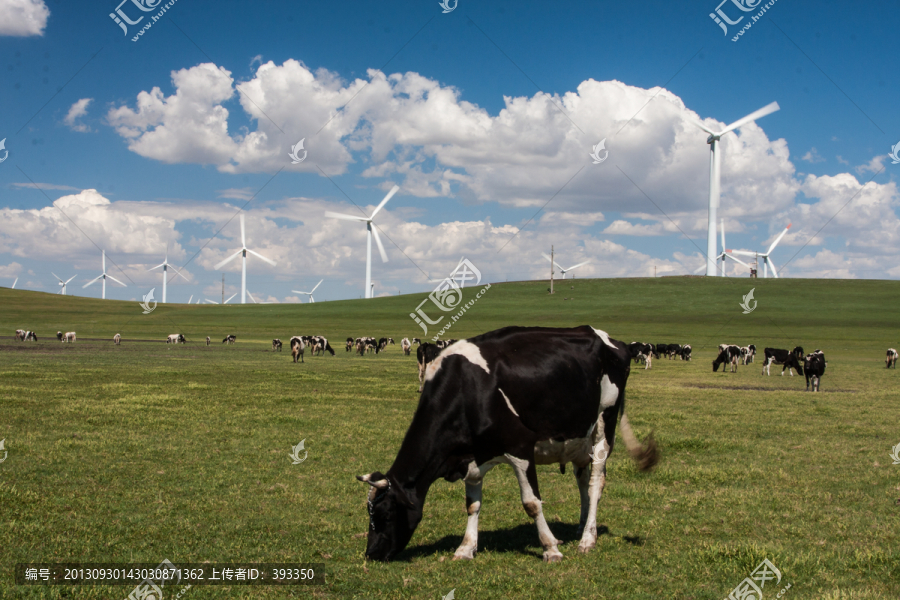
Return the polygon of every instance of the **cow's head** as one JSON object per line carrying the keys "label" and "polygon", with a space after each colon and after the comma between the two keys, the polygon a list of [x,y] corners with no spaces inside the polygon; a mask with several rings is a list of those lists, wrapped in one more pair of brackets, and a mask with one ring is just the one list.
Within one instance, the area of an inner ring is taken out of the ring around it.
{"label": "cow's head", "polygon": [[369,529],[367,541],[366,556],[370,560],[390,561],[405,548],[412,536],[422,516],[422,509],[414,503],[400,486],[386,476],[377,471],[367,475],[357,476],[357,479],[372,486],[368,494]]}

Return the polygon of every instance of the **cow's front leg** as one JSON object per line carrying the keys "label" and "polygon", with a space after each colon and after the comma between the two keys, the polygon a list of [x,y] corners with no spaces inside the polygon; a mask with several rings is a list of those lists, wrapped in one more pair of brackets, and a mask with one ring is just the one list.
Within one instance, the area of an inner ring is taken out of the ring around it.
{"label": "cow's front leg", "polygon": [[581,504],[581,508],[579,526],[576,535],[580,537],[583,533],[587,521],[589,509],[589,490],[591,471],[588,464],[583,467],[575,467],[574,474],[577,480],[580,496]]}
{"label": "cow's front leg", "polygon": [[[537,527],[540,541],[544,551],[543,556],[544,562],[559,562],[564,557],[557,547],[559,543],[550,530],[542,511],[542,502],[540,498],[537,481],[536,468],[533,458],[529,460],[520,458],[507,454],[506,458],[514,471],[520,486],[521,498],[524,510],[534,520]],[[533,453],[533,443],[531,447]]]}
{"label": "cow's front leg", "polygon": [[[598,503],[605,485],[606,475],[605,465],[609,452],[609,447],[604,436],[593,447],[591,456],[592,460],[590,471],[590,480],[588,494],[588,512],[586,522],[578,548],[580,553],[587,553],[596,545],[597,537],[597,524],[596,520]],[[602,420],[598,425],[597,429],[602,435],[603,425]]]}
{"label": "cow's front leg", "polygon": [[468,516],[466,530],[463,541],[454,554],[453,560],[465,559],[472,560],[477,550],[478,526],[478,519],[481,505],[483,478],[484,474],[495,465],[487,464],[482,467],[478,467],[473,460],[469,465],[467,474],[464,480],[466,491],[466,505]]}

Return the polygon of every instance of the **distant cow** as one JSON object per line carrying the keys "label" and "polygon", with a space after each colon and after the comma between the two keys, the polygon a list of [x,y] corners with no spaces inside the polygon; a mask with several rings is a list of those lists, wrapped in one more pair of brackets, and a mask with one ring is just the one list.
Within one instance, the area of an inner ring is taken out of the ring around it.
{"label": "distant cow", "polygon": [[354,341],[353,338],[349,337],[346,340],[346,350],[347,352],[351,351],[354,345]]}
{"label": "distant cow", "polygon": [[421,345],[421,340],[418,338],[413,338],[410,342],[417,345]]}
{"label": "distant cow", "polygon": [[273,349],[273,351],[281,351],[282,349],[282,345],[283,345],[281,340],[276,338],[277,339],[273,339],[272,345]]}
{"label": "distant cow", "polygon": [[886,368],[890,368],[892,367],[896,368],[896,364],[898,359],[898,351],[892,348],[888,348],[886,356]]}
{"label": "distant cow", "polygon": [[417,349],[417,359],[420,385],[419,388],[419,392],[422,392],[425,379],[425,373],[427,365],[435,360],[442,350],[435,345],[426,342],[419,345]]}
{"label": "distant cow", "polygon": [[64,334],[62,334],[62,336],[61,341],[66,342],[70,342],[74,343],[76,340],[76,332],[68,332]]}
{"label": "distant cow", "polygon": [[361,337],[356,339],[356,345],[357,351],[361,356],[366,354],[371,350],[377,355],[380,351],[378,340],[372,337]]}
{"label": "distant cow", "polygon": [[[62,342],[64,334],[60,331],[58,331],[57,334],[57,339]],[[24,333],[23,331],[23,335],[24,337]]]}
{"label": "distant cow", "polygon": [[117,333],[114,337],[113,340],[115,345],[120,345],[121,341],[121,335]]}
{"label": "distant cow", "polygon": [[234,334],[230,334],[225,337],[222,342],[223,343],[231,344],[235,344],[236,340],[236,336]]}
{"label": "distant cow", "polygon": [[26,331],[24,340],[27,341],[38,341],[36,334],[32,331]]}
{"label": "distant cow", "polygon": [[824,354],[822,351],[817,349],[816,351],[807,355],[804,361],[804,366],[807,386],[806,387],[807,391],[819,392],[820,384],[821,378],[825,371],[826,365]]}
{"label": "distant cow", "polygon": [[385,350],[387,345],[393,345],[394,343],[393,338],[383,338],[378,339],[378,347],[381,351]]}
{"label": "distant cow", "polygon": [[335,352],[328,342],[327,338],[320,336],[312,336],[315,343],[314,349],[316,353],[320,353],[329,352],[331,356],[335,356]]}
{"label": "distant cow", "polygon": [[[737,366],[741,355],[741,351],[740,347],[733,345],[726,345],[720,352],[716,359],[712,362],[713,372],[717,372],[719,365],[731,365],[731,372],[734,373],[737,371]],[[727,367],[723,366],[723,372],[725,372]]]}
{"label": "distant cow", "polygon": [[411,344],[408,338],[404,337],[401,341],[401,348],[405,356],[406,355],[410,355],[411,348]]}
{"label": "distant cow", "polygon": [[180,334],[171,334],[167,337],[166,344],[175,344],[182,343],[182,344],[186,343],[185,335],[178,333]]}
{"label": "distant cow", "polygon": [[649,344],[638,342],[632,342],[628,347],[630,355],[635,362],[642,362],[645,366],[645,370],[650,369],[652,365],[653,347]]}
{"label": "distant cow", "polygon": [[293,336],[290,340],[291,351],[294,363],[298,362],[298,358],[299,356],[300,362],[304,362],[303,358],[305,346],[305,344],[301,336]]}
{"label": "distant cow", "polygon": [[692,349],[691,345],[685,345],[682,347],[681,356],[682,360],[686,361],[690,361],[692,357]]}
{"label": "distant cow", "polygon": [[761,372],[770,375],[770,368],[771,364],[780,364],[784,366],[781,373],[782,377],[786,368],[791,376],[793,376],[792,369],[796,369],[799,375],[803,375],[803,370],[796,352],[797,348],[791,352],[782,349],[764,348],[764,364]]}
{"label": "distant cow", "polygon": [[207,336],[206,339],[206,344],[207,346],[211,345],[211,340],[210,336]]}
{"label": "distant cow", "polygon": [[17,329],[15,332],[15,341],[24,341],[25,337],[26,331],[21,329]]}

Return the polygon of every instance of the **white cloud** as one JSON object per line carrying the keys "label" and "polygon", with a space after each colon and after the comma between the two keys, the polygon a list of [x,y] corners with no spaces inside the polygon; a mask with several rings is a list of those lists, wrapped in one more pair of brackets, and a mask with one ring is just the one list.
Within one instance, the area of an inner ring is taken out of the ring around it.
{"label": "white cloud", "polygon": [[44,32],[50,12],[43,0],[0,0],[0,36],[14,36],[18,37],[33,36],[42,36]]}
{"label": "white cloud", "polygon": [[880,156],[876,156],[871,159],[869,163],[857,166],[855,169],[858,174],[862,175],[867,172],[877,173],[884,169],[883,163],[886,158],[889,158],[885,155]]}
{"label": "white cloud", "polygon": [[91,130],[89,126],[78,122],[79,119],[87,114],[87,106],[94,100],[91,98],[84,98],[75,102],[70,108],[64,120],[65,125],[74,131],[79,132],[90,132]]}
{"label": "white cloud", "polygon": [[800,159],[812,163],[825,162],[823,161],[827,160],[820,155],[815,147],[813,147]]}
{"label": "white cloud", "polygon": [[[17,278],[22,274],[23,268],[21,264],[17,262],[12,262],[7,265],[0,265],[0,278]],[[11,285],[12,281],[7,284]]]}

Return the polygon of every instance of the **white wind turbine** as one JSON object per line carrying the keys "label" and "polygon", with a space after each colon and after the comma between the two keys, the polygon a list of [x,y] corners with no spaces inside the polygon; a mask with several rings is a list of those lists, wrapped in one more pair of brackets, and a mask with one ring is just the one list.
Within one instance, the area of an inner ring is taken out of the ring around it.
{"label": "white wind turbine", "polygon": [[275,262],[246,247],[245,233],[244,214],[241,212],[240,219],[242,248],[232,255],[214,266],[214,270],[218,270],[225,265],[238,256],[242,256],[242,275],[241,298],[241,304],[246,304],[246,257],[248,252],[270,264],[276,266]]}
{"label": "white wind turbine", "polygon": [[[751,266],[742,261],[725,250],[726,246],[725,238],[724,219],[721,219],[721,238],[723,251],[716,257],[716,261],[722,260],[721,270],[719,274],[721,276],[726,276],[726,270],[725,265],[726,259],[730,259],[749,268]],[[693,272],[697,274],[706,269],[706,265],[703,265]]]}
{"label": "white wind turbine", "polygon": [[67,295],[67,284],[73,280],[77,275],[72,277],[65,281],[51,272],[59,281],[59,285],[62,289],[58,293],[62,295]]}
{"label": "white wind turbine", "polygon": [[167,293],[167,271],[169,266],[172,266],[173,270],[177,275],[182,277],[186,281],[190,281],[172,265],[167,261],[168,244],[167,246],[166,253],[164,262],[148,270],[151,271],[162,267],[164,276],[163,280],[162,303],[166,303]]}
{"label": "white wind turbine", "polygon": [[715,132],[700,123],[694,123],[709,134],[707,141],[711,149],[710,160],[708,237],[706,276],[714,276],[716,271],[716,211],[719,205],[720,193],[720,174],[721,158],[717,149],[720,138],[727,133],[739,128],[746,124],[779,110],[780,108],[776,101],[734,122],[721,131]]}
{"label": "white wind turbine", "polygon": [[107,278],[118,283],[124,287],[127,287],[127,285],[107,274],[106,270],[105,261],[105,249],[102,252],[102,273],[96,278],[92,280],[83,286],[83,288],[86,288],[94,283],[99,280],[102,280],[102,299],[105,299],[106,285],[106,280]]}
{"label": "white wind turbine", "polygon": [[292,290],[292,292],[299,294],[303,294],[308,295],[309,299],[309,303],[316,303],[312,295],[319,286],[324,280],[322,278],[310,292],[306,292],[302,291]]}
{"label": "white wind turbine", "polygon": [[562,268],[558,263],[552,260],[550,256],[549,256],[542,252],[542,256],[553,263],[562,273],[564,279],[565,279],[566,273],[573,270],[578,267],[582,266],[588,263],[590,261],[585,261],[581,263],[575,265],[566,269]]}
{"label": "white wind turbine", "polygon": [[371,265],[371,255],[372,237],[374,237],[383,262],[388,262],[388,257],[378,234],[377,229],[373,228],[373,220],[376,215],[400,188],[395,184],[369,217],[363,217],[331,212],[326,212],[325,216],[332,218],[365,222],[367,229],[366,277],[365,288],[366,298],[372,298]]}
{"label": "white wind turbine", "polygon": [[758,261],[761,257],[764,262],[764,278],[767,278],[767,270],[770,265],[775,278],[779,278],[775,266],[770,257],[771,253],[791,227],[789,223],[783,232],[776,238],[765,253],[743,251],[737,250],[726,250],[730,254],[736,254],[744,256],[754,257]]}

